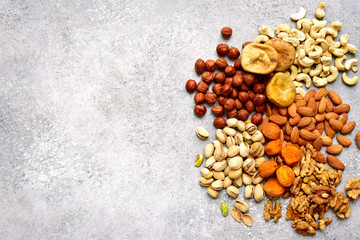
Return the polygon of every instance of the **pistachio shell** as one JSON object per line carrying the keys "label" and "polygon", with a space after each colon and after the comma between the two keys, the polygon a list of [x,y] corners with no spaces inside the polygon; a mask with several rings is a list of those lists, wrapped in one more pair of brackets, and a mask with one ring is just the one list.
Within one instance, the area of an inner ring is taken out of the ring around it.
{"label": "pistachio shell", "polygon": [[242,175],[242,182],[246,185],[250,185],[252,183],[252,179],[251,178],[248,174],[244,173]]}
{"label": "pistachio shell", "polygon": [[214,198],[217,198],[219,194],[219,191],[217,191],[213,189],[210,187],[208,187],[207,191],[210,196]]}
{"label": "pistachio shell", "polygon": [[251,227],[253,225],[253,221],[252,217],[248,214],[244,214],[243,217],[243,221],[247,226]]}
{"label": "pistachio shell", "polygon": [[225,160],[218,162],[214,163],[213,167],[212,165],[213,170],[217,171],[221,171],[225,170],[225,169],[227,166],[227,164],[226,160]]}
{"label": "pistachio shell", "polygon": [[245,188],[244,192],[245,198],[252,198],[254,194],[254,186],[252,185],[247,185]]}
{"label": "pistachio shell", "polygon": [[247,173],[252,172],[255,168],[255,161],[254,159],[249,157],[249,158],[246,159],[243,163],[243,170]]}
{"label": "pistachio shell", "polygon": [[245,128],[247,132],[251,135],[254,133],[255,133],[255,132],[257,129],[256,125],[252,123],[247,123],[246,126],[246,128]]}
{"label": "pistachio shell", "polygon": [[214,156],[216,161],[221,161],[225,159],[226,159],[227,155],[226,157],[226,153],[223,147],[218,147],[220,148],[216,148],[214,152]]}
{"label": "pistachio shell", "polygon": [[220,141],[216,139],[215,140],[214,138],[213,143],[214,148],[221,147],[222,147],[222,143],[220,143]]}
{"label": "pistachio shell", "polygon": [[241,143],[242,141],[243,143],[243,138],[242,134],[238,133],[234,136],[235,144],[239,146]]}
{"label": "pistachio shell", "polygon": [[254,142],[260,142],[263,137],[263,133],[262,135],[261,131],[257,130],[253,133],[251,140]]}
{"label": "pistachio shell", "polygon": [[228,127],[224,127],[223,130],[228,136],[235,136],[236,134],[236,130],[232,128]]}
{"label": "pistachio shell", "polygon": [[213,166],[216,162],[215,157],[211,156],[213,157],[208,158],[205,163],[205,167],[211,170]]}
{"label": "pistachio shell", "polygon": [[264,193],[263,186],[261,184],[257,184],[255,187],[254,194],[254,199],[257,201],[255,202],[259,202],[262,201],[265,196],[265,191]]}
{"label": "pistachio shell", "polygon": [[244,201],[240,200],[236,200],[235,207],[243,213],[244,213],[248,212],[250,207],[249,204]]}
{"label": "pistachio shell", "polygon": [[202,176],[199,180],[199,184],[202,186],[209,186],[213,183],[214,179],[212,178],[207,179],[203,177]]}
{"label": "pistachio shell", "polygon": [[262,163],[266,160],[265,159],[264,157],[259,157],[255,159],[255,167],[258,168],[261,164]]}
{"label": "pistachio shell", "polygon": [[225,178],[225,173],[222,171],[213,171],[213,177],[217,180],[224,180]]}
{"label": "pistachio shell", "polygon": [[228,164],[230,168],[230,169],[235,170],[241,168],[243,164],[243,159],[241,157],[237,156],[234,157],[229,160],[229,164]]}
{"label": "pistachio shell", "polygon": [[240,132],[244,132],[246,129],[246,125],[244,121],[239,120],[237,124],[237,128]]}
{"label": "pistachio shell", "polygon": [[235,141],[234,137],[230,136],[228,136],[226,140],[226,146],[229,148],[234,145],[235,145]]}
{"label": "pistachio shell", "polygon": [[235,128],[237,126],[238,122],[238,120],[234,118],[229,118],[227,121],[227,126],[233,128]]}
{"label": "pistachio shell", "polygon": [[252,183],[255,184],[260,184],[258,183],[262,182],[263,178],[260,176],[258,170],[257,173],[256,171],[252,177]]}
{"label": "pistachio shell", "polygon": [[223,188],[227,188],[232,184],[232,180],[227,176],[227,178],[226,176],[223,182]]}
{"label": "pistachio shell", "polygon": [[245,131],[243,134],[243,137],[244,141],[245,141],[251,144],[252,142],[251,138],[253,137],[249,134],[249,133]]}
{"label": "pistachio shell", "polygon": [[225,132],[221,129],[217,129],[216,131],[216,135],[218,139],[221,143],[225,143],[226,141],[226,137],[227,137]]}
{"label": "pistachio shell", "polygon": [[211,171],[207,168],[202,168],[201,171],[202,176],[207,179],[212,178],[213,176],[213,172]]}
{"label": "pistachio shell", "polygon": [[223,181],[219,180],[214,181],[211,185],[211,188],[214,190],[218,191],[222,189],[223,187]]}
{"label": "pistachio shell", "polygon": [[236,199],[238,196],[239,194],[239,190],[234,186],[233,185],[229,186],[226,190],[228,195],[231,197]]}
{"label": "pistachio shell", "polygon": [[239,152],[240,151],[240,147],[237,145],[232,145],[228,150],[228,154],[227,152],[228,157],[232,158],[232,157],[236,156]]}
{"label": "pistachio shell", "polygon": [[240,145],[240,152],[239,152],[241,157],[245,158],[246,157],[249,155],[249,147],[248,143],[244,142],[243,141]]}
{"label": "pistachio shell", "polygon": [[242,168],[234,170],[230,170],[228,176],[232,179],[239,179],[237,178],[241,177],[242,172]]}
{"label": "pistachio shell", "polygon": [[240,177],[238,178],[233,180],[233,185],[237,187],[238,188],[240,188],[242,185],[242,178]]}
{"label": "pistachio shell", "polygon": [[240,222],[242,221],[242,213],[237,209],[232,209],[231,212],[232,217],[237,221]]}
{"label": "pistachio shell", "polygon": [[200,139],[205,140],[209,137],[209,133],[208,132],[205,128],[201,127],[197,127],[196,132],[197,135]]}
{"label": "pistachio shell", "polygon": [[205,149],[204,153],[205,151],[205,157],[208,158],[212,156],[214,152],[214,145],[211,143],[210,143],[206,145]]}

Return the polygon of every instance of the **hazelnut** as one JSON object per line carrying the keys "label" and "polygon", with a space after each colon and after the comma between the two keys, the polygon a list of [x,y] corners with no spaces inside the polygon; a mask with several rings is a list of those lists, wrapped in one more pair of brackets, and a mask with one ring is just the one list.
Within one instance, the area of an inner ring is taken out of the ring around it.
{"label": "hazelnut", "polygon": [[253,91],[248,91],[249,96],[249,100],[252,101],[254,101],[254,97],[255,95]]}
{"label": "hazelnut", "polygon": [[203,61],[200,57],[196,62],[195,64],[195,68],[196,72],[201,73],[205,70],[205,64],[204,59]]}
{"label": "hazelnut", "polygon": [[244,108],[249,112],[253,112],[251,111],[255,110],[255,106],[253,102],[249,100],[250,101],[248,101],[244,104]]}
{"label": "hazelnut", "polygon": [[227,61],[223,58],[218,58],[216,61],[216,65],[218,69],[224,69],[227,65],[228,67],[228,65]]}
{"label": "hazelnut", "polygon": [[261,114],[266,112],[266,105],[264,104],[262,105],[256,106],[255,110],[260,113],[261,113]]}
{"label": "hazelnut", "polygon": [[233,118],[237,115],[237,111],[238,110],[234,109],[230,111],[226,111],[226,114],[228,118]]}
{"label": "hazelnut", "polygon": [[234,75],[236,71],[234,67],[230,65],[228,65],[225,69],[224,71],[227,77],[228,76],[233,76]]}
{"label": "hazelnut", "polygon": [[231,93],[230,96],[231,98],[236,99],[237,99],[238,93],[239,93],[237,89],[233,88]]}
{"label": "hazelnut", "polygon": [[223,106],[227,100],[228,98],[224,96],[219,96],[218,98],[219,104]]}
{"label": "hazelnut", "polygon": [[238,59],[234,62],[234,68],[238,70],[241,69],[241,61],[242,60]]}
{"label": "hazelnut", "polygon": [[198,84],[197,89],[199,92],[205,93],[207,92],[209,88],[208,83],[207,85],[204,81],[200,81]]}
{"label": "hazelnut", "polygon": [[231,85],[227,84],[225,84],[222,88],[222,93],[224,96],[228,96],[232,91],[232,89]]}
{"label": "hazelnut", "polygon": [[226,75],[222,72],[217,72],[214,77],[214,81],[218,83],[223,83],[226,77]]}
{"label": "hazelnut", "polygon": [[243,77],[244,83],[248,86],[250,86],[254,84],[255,80],[255,76],[252,74],[246,73]]}
{"label": "hazelnut", "polygon": [[224,85],[227,84],[231,86],[232,86],[232,84],[233,78],[231,77],[229,77],[225,79],[224,84]]}
{"label": "hazelnut", "polygon": [[226,118],[221,117],[217,117],[214,121],[213,123],[216,128],[223,128],[225,127],[227,123],[225,119]]}
{"label": "hazelnut", "polygon": [[221,95],[222,91],[222,89],[223,85],[219,83],[217,83],[213,86],[212,91],[217,95]]}
{"label": "hazelnut", "polygon": [[258,125],[262,123],[263,119],[262,114],[260,113],[254,113],[251,118],[251,122],[256,125]]}
{"label": "hazelnut", "polygon": [[229,27],[223,27],[221,30],[221,32],[224,37],[229,38],[232,34],[232,29]]}
{"label": "hazelnut", "polygon": [[223,115],[224,111],[223,107],[220,105],[216,105],[212,108],[212,112],[216,115],[220,115],[219,116]]}
{"label": "hazelnut", "polygon": [[229,58],[236,59],[238,58],[240,54],[239,50],[235,47],[231,47],[229,50],[228,54]]}
{"label": "hazelnut", "polygon": [[203,93],[199,92],[195,94],[194,99],[195,103],[198,104],[202,104],[205,100],[205,95]]}
{"label": "hazelnut", "polygon": [[214,76],[212,72],[207,71],[202,74],[202,79],[206,84],[210,84],[214,78]]}
{"label": "hazelnut", "polygon": [[235,99],[235,107],[238,111],[239,110],[243,108],[243,104],[242,103],[239,99]]}
{"label": "hazelnut", "polygon": [[232,111],[235,107],[235,103],[234,99],[230,98],[229,97],[225,103],[224,107],[226,111]]}
{"label": "hazelnut", "polygon": [[242,48],[243,48],[247,45],[253,42],[245,42],[244,44],[243,42]]}
{"label": "hazelnut", "polygon": [[242,85],[241,85],[240,89],[241,91],[245,91],[246,92],[250,90],[250,87],[245,84],[244,84]]}
{"label": "hazelnut", "polygon": [[209,104],[214,104],[217,100],[217,95],[215,93],[211,92],[207,92],[205,95],[205,101]]}
{"label": "hazelnut", "polygon": [[211,72],[213,72],[216,68],[216,64],[214,60],[208,59],[210,60],[207,60],[205,64],[206,64],[206,69]]}
{"label": "hazelnut", "polygon": [[205,115],[206,111],[206,107],[202,104],[198,105],[196,105],[194,109],[194,113],[199,116],[200,116],[200,117]]}
{"label": "hazelnut", "polygon": [[233,78],[232,85],[232,86],[237,87],[241,87],[241,86],[243,83],[243,79],[242,75],[236,74],[235,74]]}
{"label": "hazelnut", "polygon": [[262,105],[264,104],[266,99],[265,95],[259,93],[255,94],[255,95],[253,100],[254,104],[258,106],[258,105]]}
{"label": "hazelnut", "polygon": [[187,81],[186,86],[186,90],[190,93],[194,91],[195,91],[195,90],[197,86],[196,81],[191,79]]}
{"label": "hazelnut", "polygon": [[218,44],[217,49],[216,49],[218,54],[221,55],[225,55],[227,54],[229,50],[229,46],[226,44]]}
{"label": "hazelnut", "polygon": [[235,74],[238,75],[244,76],[243,75],[245,74],[244,71],[240,70],[237,70]]}
{"label": "hazelnut", "polygon": [[239,92],[238,97],[239,100],[244,103],[248,101],[249,99],[249,94],[246,92]]}
{"label": "hazelnut", "polygon": [[252,88],[254,93],[263,93],[265,90],[265,85],[261,83],[258,83],[254,84]]}
{"label": "hazelnut", "polygon": [[249,112],[245,109],[242,109],[238,111],[237,115],[238,119],[243,120],[243,121],[247,120],[249,116]]}

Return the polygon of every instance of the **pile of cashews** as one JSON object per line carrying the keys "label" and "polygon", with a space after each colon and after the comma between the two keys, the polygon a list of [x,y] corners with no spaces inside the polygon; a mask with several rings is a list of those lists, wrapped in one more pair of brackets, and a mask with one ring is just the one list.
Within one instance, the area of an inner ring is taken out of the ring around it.
{"label": "pile of cashews", "polygon": [[[325,15],[325,3],[321,2],[317,8],[315,14],[318,19],[315,18],[312,20],[305,18],[306,11],[302,6],[298,12],[289,17],[296,22],[297,29],[291,27],[287,24],[280,24],[275,28],[275,32],[268,26],[262,26],[259,31],[260,35],[255,38],[253,42],[264,43],[268,40],[276,37],[288,42],[294,46],[296,50],[296,56],[295,61],[290,70],[285,72],[294,82],[296,86],[296,91],[298,94],[305,95],[305,91],[302,87],[304,81],[307,88],[311,87],[311,81],[317,87],[323,87],[329,83],[333,82],[338,78],[339,71],[343,71],[342,76],[343,81],[348,85],[355,85],[359,80],[358,76],[349,78],[346,71],[350,70],[357,72],[358,59],[354,58],[348,59],[345,54],[349,53],[353,54],[357,53],[357,47],[349,43],[349,36],[345,34],[340,35],[338,43],[334,40],[338,35],[338,33],[342,26],[342,23],[338,21],[332,22],[328,28],[326,20],[321,20]],[[333,55],[335,58],[334,65],[332,65]]]}

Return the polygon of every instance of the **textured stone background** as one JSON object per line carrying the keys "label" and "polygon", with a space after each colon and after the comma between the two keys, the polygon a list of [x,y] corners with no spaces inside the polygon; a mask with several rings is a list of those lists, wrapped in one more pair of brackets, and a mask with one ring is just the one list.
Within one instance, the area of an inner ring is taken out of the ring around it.
{"label": "textured stone background", "polygon": [[[236,222],[230,217],[222,218],[219,208],[220,201],[234,204],[223,191],[218,199],[211,199],[198,183],[200,171],[192,165],[194,157],[207,144],[196,137],[194,130],[199,125],[206,127],[214,137],[213,118],[211,113],[200,119],[193,115],[193,96],[186,93],[184,86],[188,78],[199,79],[192,66],[198,57],[206,59],[217,57],[215,50],[217,44],[223,42],[240,47],[242,43],[255,37],[260,26],[264,24],[274,27],[279,24],[289,22],[289,15],[303,6],[309,10],[308,17],[313,18],[317,3],[311,0],[297,1],[202,1],[196,0],[174,1],[87,1],[33,1],[5,0],[0,3],[0,192],[0,239],[205,239],[220,238],[276,239],[299,238],[284,217],[276,224],[264,221],[262,213],[265,200],[259,204],[250,201],[254,225],[251,229]],[[333,1],[327,1],[326,16],[327,21],[343,21],[342,33],[348,33],[353,44],[360,46],[358,27],[360,6],[358,1]],[[317,239],[360,239],[359,231],[360,201],[351,204],[352,212],[350,219],[340,220],[336,218],[326,230],[317,234]],[[350,119],[360,123],[358,115],[360,111],[358,91],[359,84],[352,88],[344,86],[341,79],[327,87],[341,93],[343,100],[351,105]],[[350,177],[359,177],[358,149],[353,145],[339,156],[347,166],[340,189]],[[220,37],[220,28],[226,25],[234,29],[233,37],[226,41]],[[326,216],[335,217],[330,210]],[[243,200],[243,187],[239,198]],[[354,133],[349,136],[354,139]]]}

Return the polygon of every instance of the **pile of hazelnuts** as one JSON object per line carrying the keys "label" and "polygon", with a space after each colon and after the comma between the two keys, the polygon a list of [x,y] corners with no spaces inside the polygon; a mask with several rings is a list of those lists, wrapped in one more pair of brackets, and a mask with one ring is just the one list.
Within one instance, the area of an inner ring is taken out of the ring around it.
{"label": "pile of hazelnuts", "polygon": [[[226,126],[226,120],[223,116],[225,113],[228,118],[238,117],[237,118],[244,121],[248,119],[251,112],[256,111],[251,118],[251,122],[258,125],[263,121],[262,115],[266,110],[266,103],[265,86],[263,76],[246,72],[241,68],[240,51],[235,47],[230,47],[226,44],[219,44],[216,49],[220,57],[215,61],[210,59],[205,62],[203,59],[198,59],[195,64],[195,69],[197,73],[202,74],[202,80],[198,83],[191,79],[187,81],[186,88],[189,93],[197,91],[194,97],[196,105],[193,112],[200,117],[204,116],[207,110],[203,103],[214,105],[218,100],[218,105],[212,106],[212,111],[217,117],[214,121],[215,127],[222,128]],[[224,37],[230,37],[232,33],[232,28],[224,27],[221,32]],[[227,63],[225,56],[234,61],[233,66]],[[212,92],[208,90],[213,81]],[[242,45],[243,48],[251,42],[247,42]]]}

